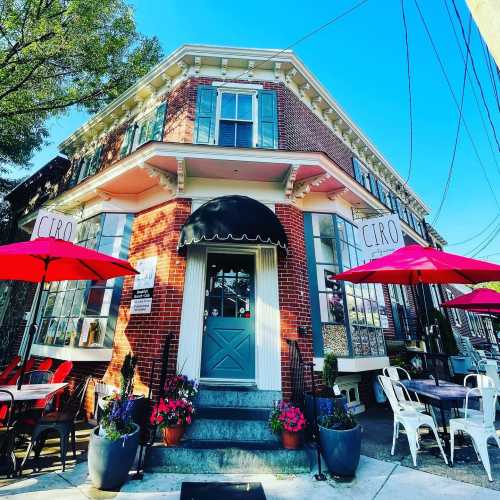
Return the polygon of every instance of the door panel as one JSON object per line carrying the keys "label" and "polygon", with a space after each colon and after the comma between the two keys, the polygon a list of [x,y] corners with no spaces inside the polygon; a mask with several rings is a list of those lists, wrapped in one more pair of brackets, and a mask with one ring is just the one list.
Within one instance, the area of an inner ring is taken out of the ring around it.
{"label": "door panel", "polygon": [[202,354],[201,377],[206,378],[237,379],[247,379],[251,380],[255,378],[254,288],[254,257],[247,255],[219,254],[209,254],[207,260],[207,273],[203,345]]}

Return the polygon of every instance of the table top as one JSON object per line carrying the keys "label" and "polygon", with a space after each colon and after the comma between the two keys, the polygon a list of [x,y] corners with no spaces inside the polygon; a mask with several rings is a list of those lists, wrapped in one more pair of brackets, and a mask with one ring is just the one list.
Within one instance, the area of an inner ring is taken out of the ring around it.
{"label": "table top", "polygon": [[[51,383],[47,384],[26,384],[22,386],[20,390],[18,390],[16,385],[0,385],[0,390],[8,390],[13,396],[15,401],[32,401],[46,398],[52,394],[68,386],[68,383]],[[0,402],[6,402],[11,400],[7,394],[0,392]]]}
{"label": "table top", "polygon": [[414,380],[405,380],[401,382],[407,387],[407,389],[418,394],[432,399],[444,401],[451,401],[464,400],[469,389],[461,385],[439,379],[439,385],[438,387],[433,379],[416,379]]}

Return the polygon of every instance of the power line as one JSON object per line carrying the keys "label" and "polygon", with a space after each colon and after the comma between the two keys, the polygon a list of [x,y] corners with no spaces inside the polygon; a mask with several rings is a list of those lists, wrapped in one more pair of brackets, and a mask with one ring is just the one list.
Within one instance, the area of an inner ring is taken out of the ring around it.
{"label": "power line", "polygon": [[500,104],[495,74],[493,70],[491,59],[491,55],[477,26],[476,32],[479,39],[483,54],[485,62],[488,72],[490,80],[493,90],[497,107],[500,112]]}
{"label": "power line", "polygon": [[[429,29],[419,5],[417,0],[413,0],[416,6],[421,20],[434,52],[454,102],[458,111],[460,107],[449,78],[447,74],[440,56]],[[464,127],[466,131],[478,161],[481,167],[489,188],[497,206],[500,210],[500,204],[497,199],[495,191],[492,186],[476,146],[472,135],[465,119],[465,117],[462,117]]]}
{"label": "power line", "polygon": [[495,223],[500,216],[500,213],[495,216],[493,220],[486,225],[480,232],[466,239],[459,242],[448,244],[446,245],[449,246],[459,246],[469,242],[475,239],[483,234],[489,229],[491,228],[491,225]]}
{"label": "power line", "polygon": [[401,0],[400,2],[403,26],[404,28],[406,55],[406,63],[407,77],[408,89],[409,111],[409,162],[408,173],[405,181],[405,185],[407,185],[410,179],[412,171],[413,153],[413,129],[412,96],[411,80],[410,61],[410,57],[408,37],[408,30],[404,6],[404,0]]}
{"label": "power line", "polygon": [[475,257],[486,249],[496,238],[500,232],[500,224],[496,229],[496,230],[486,242],[475,252],[470,256]]}
{"label": "power line", "polygon": [[[467,76],[474,100],[480,119],[482,127],[485,133],[490,150],[491,151],[493,160],[496,166],[498,172],[500,173],[500,168],[499,164],[497,160],[497,152],[495,152],[493,145],[491,141],[489,132],[485,122],[482,109],[476,92],[475,87],[469,72],[468,71]],[[445,0],[444,3],[457,46],[463,61],[465,62],[465,56],[460,43],[450,11],[448,7],[448,2],[449,1]]]}
{"label": "power line", "polygon": [[[451,182],[458,144],[462,120],[463,107],[464,101],[465,89],[469,58],[467,53],[467,55],[464,66],[464,71],[462,83],[461,95],[457,127],[455,135],[454,143],[446,182],[442,197],[436,214],[431,224],[433,225],[438,221],[448,193]],[[471,16],[469,17],[468,36],[470,41],[471,27]]]}
{"label": "power line", "polygon": [[[295,41],[283,49],[276,52],[268,58],[263,60],[251,69],[246,70],[232,78],[237,80],[252,71],[254,71],[259,68],[264,64],[271,61],[275,58],[311,37],[354,11],[369,1],[367,0],[361,0],[352,6],[306,34]],[[227,84],[222,84],[219,88],[223,87]]]}
{"label": "power line", "polygon": [[473,57],[468,43],[465,36],[465,32],[460,14],[457,8],[455,0],[452,0],[453,5],[455,13],[459,22],[463,39],[471,60],[471,63],[474,75],[479,88],[484,107],[485,107],[488,119],[493,132],[494,137],[497,144],[497,147],[500,151],[500,144],[497,136],[495,127],[493,123],[488,105],[486,101],[482,86],[479,78],[477,73]]}
{"label": "power line", "polygon": [[483,240],[478,244],[470,250],[466,252],[466,255],[473,256],[477,255],[480,253],[491,243],[498,233],[500,229],[500,223],[495,225]]}

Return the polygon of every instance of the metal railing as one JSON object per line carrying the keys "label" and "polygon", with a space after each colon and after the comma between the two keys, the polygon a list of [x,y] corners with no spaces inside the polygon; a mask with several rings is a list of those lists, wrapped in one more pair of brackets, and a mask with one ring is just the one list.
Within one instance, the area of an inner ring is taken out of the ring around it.
{"label": "metal railing", "polygon": [[314,370],[314,362],[304,362],[297,340],[287,339],[289,354],[291,385],[291,402],[304,412],[306,405],[306,381],[308,372],[310,377],[312,402],[312,412],[313,420],[311,423],[311,434],[312,442],[316,444],[318,472],[315,476],[316,480],[321,481],[326,480],[326,476],[322,473],[321,460],[321,446],[320,442],[318,420],[316,398],[316,384]]}

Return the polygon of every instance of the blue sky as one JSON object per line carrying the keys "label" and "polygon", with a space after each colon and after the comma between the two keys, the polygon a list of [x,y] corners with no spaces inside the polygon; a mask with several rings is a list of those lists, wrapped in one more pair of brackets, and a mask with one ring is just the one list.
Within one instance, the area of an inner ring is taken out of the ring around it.
{"label": "blue sky", "polygon": [[[297,54],[403,177],[408,173],[409,146],[407,85],[403,30],[399,0],[369,0],[366,4],[295,47]],[[158,37],[166,55],[185,42],[267,48],[284,48],[354,4],[356,0],[317,1],[313,4],[294,0],[276,2],[255,0],[251,4],[226,0],[213,1],[135,0],[133,4],[139,31]],[[410,185],[431,209],[430,222],[441,200],[451,156],[458,114],[412,0],[404,0],[408,24],[413,92],[414,152]],[[449,251],[465,254],[472,252],[500,224],[500,217],[490,225],[499,212],[467,135],[462,127],[450,189],[443,209],[436,226],[450,244],[461,242],[485,229],[480,236],[465,244],[448,246]],[[463,73],[463,64],[443,2],[435,0],[418,0],[437,46],[456,95],[460,96]],[[500,201],[500,158],[489,129],[491,149],[468,82],[465,93],[464,116],[493,189]],[[50,123],[50,145],[34,156],[33,167],[39,168],[57,153],[57,144],[84,122],[87,115],[76,110]],[[477,32],[473,25],[472,52],[493,120],[500,136],[500,121]],[[500,236],[497,230],[497,237],[477,255],[500,263]],[[462,0],[456,0],[465,21],[469,15]],[[483,119],[488,123],[482,107]]]}

